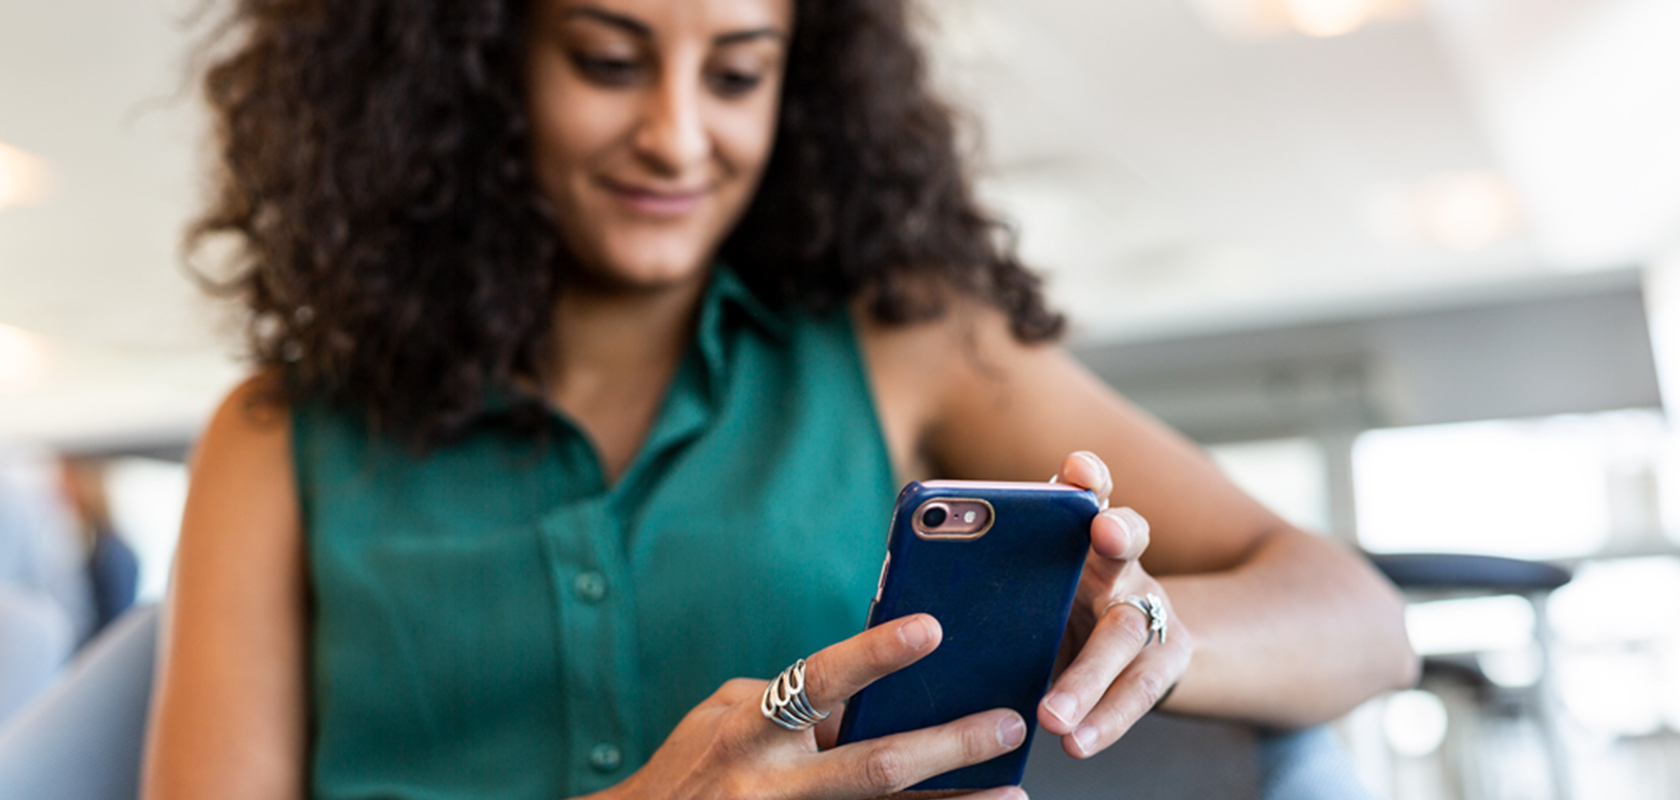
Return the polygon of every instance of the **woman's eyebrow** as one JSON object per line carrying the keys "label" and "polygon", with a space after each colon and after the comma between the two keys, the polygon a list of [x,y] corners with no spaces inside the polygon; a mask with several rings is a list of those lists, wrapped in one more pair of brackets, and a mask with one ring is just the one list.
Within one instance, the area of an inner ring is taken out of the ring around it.
{"label": "woman's eyebrow", "polygon": [[724,46],[764,38],[774,39],[785,44],[788,38],[786,33],[776,28],[766,27],[731,32],[718,35],[713,40],[714,46]]}
{"label": "woman's eyebrow", "polygon": [[[593,20],[625,31],[640,38],[653,39],[653,32],[650,26],[640,20],[593,6],[577,6],[564,10],[563,17],[580,17]],[[714,46],[731,45],[763,38],[774,39],[785,44],[788,38],[784,31],[773,27],[764,27],[729,32],[715,36],[713,40]]]}
{"label": "woman's eyebrow", "polygon": [[612,12],[592,6],[580,6],[566,9],[562,15],[566,17],[582,17],[624,30],[640,38],[652,39],[652,30],[648,25],[634,18]]}

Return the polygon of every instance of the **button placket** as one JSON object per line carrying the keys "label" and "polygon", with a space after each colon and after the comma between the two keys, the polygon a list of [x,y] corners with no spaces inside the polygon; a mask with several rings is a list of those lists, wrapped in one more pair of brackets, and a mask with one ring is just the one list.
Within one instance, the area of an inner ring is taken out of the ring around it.
{"label": "button placket", "polygon": [[623,524],[605,496],[557,511],[542,522],[558,606],[563,678],[567,686],[571,769],[568,783],[571,794],[587,794],[618,782],[621,770],[636,759],[639,730],[633,715],[639,701],[635,679],[635,638],[633,624],[633,598],[624,591],[625,564],[621,545]]}

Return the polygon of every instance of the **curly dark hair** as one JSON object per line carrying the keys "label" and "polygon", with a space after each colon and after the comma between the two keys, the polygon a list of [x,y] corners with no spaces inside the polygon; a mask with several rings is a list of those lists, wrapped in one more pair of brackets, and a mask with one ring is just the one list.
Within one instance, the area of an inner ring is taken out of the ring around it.
{"label": "curly dark hair", "polygon": [[[239,297],[250,314],[246,334],[255,361],[287,373],[283,400],[319,399],[367,413],[371,424],[421,449],[455,435],[482,410],[487,390],[541,377],[566,255],[551,211],[533,176],[523,61],[530,0],[238,0],[205,45],[216,49],[203,84],[216,124],[218,160],[210,205],[187,233],[189,254],[230,233],[237,246],[232,272],[210,282],[218,291]],[[1064,319],[1046,307],[1038,278],[1018,262],[1005,227],[978,207],[959,153],[953,112],[932,94],[903,0],[798,0],[775,143],[758,192],[720,253],[758,297],[770,304],[827,309],[867,292],[872,316],[891,325],[935,317],[945,308],[944,293],[917,290],[931,285],[971,294],[1005,311],[1017,339],[1036,342],[1059,336]]]}

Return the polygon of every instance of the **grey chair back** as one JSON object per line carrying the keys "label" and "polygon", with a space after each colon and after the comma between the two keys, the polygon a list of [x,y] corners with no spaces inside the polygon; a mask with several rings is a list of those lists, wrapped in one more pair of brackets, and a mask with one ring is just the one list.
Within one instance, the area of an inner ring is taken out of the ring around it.
{"label": "grey chair back", "polygon": [[1116,745],[1086,760],[1075,759],[1064,752],[1058,737],[1039,730],[1034,740],[1022,786],[1033,800],[1071,800],[1087,798],[1109,800],[1160,800],[1164,798],[1218,798],[1222,800],[1251,800],[1260,796],[1259,735],[1250,727],[1224,722],[1151,714],[1141,719]]}
{"label": "grey chair back", "polygon": [[56,683],[11,717],[0,730],[0,800],[134,800],[137,796],[144,737],[152,683],[157,620],[155,607],[134,609],[116,621],[96,640],[87,646]]}

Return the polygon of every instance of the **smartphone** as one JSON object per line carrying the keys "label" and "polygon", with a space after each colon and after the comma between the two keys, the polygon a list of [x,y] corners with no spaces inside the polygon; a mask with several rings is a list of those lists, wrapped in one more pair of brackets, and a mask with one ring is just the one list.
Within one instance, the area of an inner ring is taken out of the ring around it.
{"label": "smartphone", "polygon": [[941,624],[944,639],[935,651],[909,667],[879,679],[847,701],[839,733],[841,744],[942,724],[970,714],[999,707],[1014,708],[1027,723],[1024,745],[995,759],[940,775],[913,786],[912,790],[972,790],[1020,783],[1036,724],[1036,707],[1048,687],[1089,543],[1090,524],[1100,508],[1092,492],[1063,484],[946,481],[908,483],[895,503],[881,575],[867,621],[870,627],[918,612],[932,614]]}

